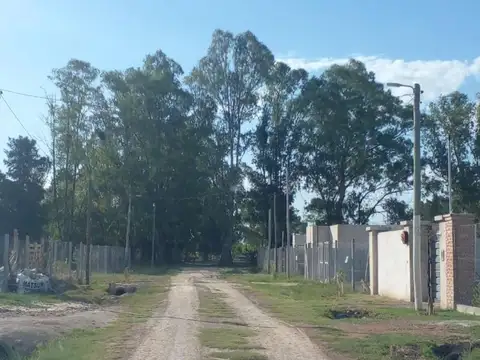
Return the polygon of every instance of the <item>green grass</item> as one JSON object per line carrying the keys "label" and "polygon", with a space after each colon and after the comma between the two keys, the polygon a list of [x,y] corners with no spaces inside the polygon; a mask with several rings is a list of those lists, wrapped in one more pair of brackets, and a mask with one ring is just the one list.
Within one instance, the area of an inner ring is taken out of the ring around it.
{"label": "green grass", "polygon": [[[411,343],[420,345],[416,351],[426,359],[433,358],[432,348],[436,343],[440,344],[448,339],[437,339],[427,334],[421,335],[403,332],[401,328],[395,333],[376,334],[367,332],[360,334],[349,333],[349,329],[353,327],[361,332],[363,324],[402,321],[422,321],[435,322],[453,320],[480,320],[474,317],[454,311],[437,310],[435,315],[429,316],[415,312],[410,303],[404,303],[377,296],[352,292],[345,286],[346,293],[342,296],[338,296],[336,284],[325,284],[309,281],[299,277],[292,277],[288,279],[281,275],[274,276],[266,274],[253,274],[235,268],[235,271],[223,271],[223,277],[228,280],[243,285],[242,291],[264,309],[273,315],[291,324],[303,327],[312,340],[325,347],[325,343],[332,352],[347,354],[359,359],[391,359],[392,346],[401,346],[399,352],[405,350],[414,351],[408,347]],[[334,311],[343,311],[349,309],[367,312],[365,318],[357,319],[332,319]],[[478,339],[480,334],[480,326],[460,329],[462,336],[472,339]],[[449,336],[447,331],[445,336]]]}
{"label": "green grass", "polygon": [[267,358],[262,354],[254,350],[261,350],[262,348],[254,344],[252,339],[257,333],[251,329],[247,328],[245,323],[239,319],[234,311],[223,299],[221,294],[213,293],[208,289],[199,287],[199,299],[200,301],[199,314],[203,324],[198,336],[200,342],[203,347],[210,349],[209,354],[210,359],[252,360],[266,360]]}
{"label": "green grass", "polygon": [[[82,360],[101,359],[110,360],[122,358],[139,344],[132,342],[131,334],[137,330],[135,326],[146,322],[150,317],[152,313],[162,302],[167,297],[169,286],[169,281],[171,273],[163,271],[156,275],[132,274],[128,282],[141,284],[136,294],[121,298],[121,308],[118,318],[105,328],[82,330],[76,330],[64,337],[53,341],[38,349],[38,351],[29,358],[32,360]],[[74,290],[74,295],[86,299],[94,300],[102,297],[101,292],[107,288],[109,282],[125,282],[124,274],[112,275],[106,275],[94,274],[90,287],[84,287],[79,290]]]}
{"label": "green grass", "polygon": [[218,321],[222,321],[222,319],[235,319],[236,315],[232,308],[226,304],[221,295],[217,294],[213,294],[210,290],[200,288],[198,292],[199,292],[199,299],[200,303],[199,314],[201,318],[209,321],[213,320]]}
{"label": "green grass", "polygon": [[[431,350],[435,343],[430,339],[423,339],[407,334],[386,334],[384,335],[373,335],[363,339],[351,339],[343,338],[332,344],[332,348],[342,353],[355,354],[357,360],[386,359],[395,359],[397,357],[401,358],[398,353],[402,353],[404,359],[436,359]],[[392,348],[393,343],[397,348]]]}
{"label": "green grass", "polygon": [[258,349],[260,347],[250,344],[249,338],[255,335],[255,332],[246,328],[224,328],[204,328],[200,331],[199,338],[202,345],[211,348],[217,349],[242,350]]}
{"label": "green grass", "polygon": [[212,352],[210,355],[210,359],[219,359],[240,360],[268,360],[268,356],[261,354],[257,352],[245,351],[241,351],[235,350],[237,351],[219,352]]}
{"label": "green grass", "polygon": [[6,293],[0,293],[0,306],[15,306],[34,307],[42,302],[44,304],[57,303],[62,301],[56,296],[52,294],[28,294]]}

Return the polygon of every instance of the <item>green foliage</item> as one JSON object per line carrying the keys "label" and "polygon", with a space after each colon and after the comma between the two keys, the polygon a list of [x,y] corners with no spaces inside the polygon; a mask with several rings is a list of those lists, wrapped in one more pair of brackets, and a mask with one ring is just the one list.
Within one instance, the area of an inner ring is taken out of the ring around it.
{"label": "green foliage", "polygon": [[232,255],[235,257],[242,256],[246,257],[251,264],[256,264],[257,254],[257,246],[247,243],[237,243],[233,245],[232,250]]}
{"label": "green foliage", "polygon": [[35,140],[20,136],[17,138],[9,138],[5,152],[6,156],[4,163],[7,169],[6,174],[0,173],[0,234],[11,233],[13,229],[18,228],[20,236],[28,235],[35,237],[39,237],[42,233],[46,218],[45,208],[43,204],[45,193],[44,187],[50,163],[47,157],[40,155]]}
{"label": "green foliage", "polygon": [[[11,232],[15,227],[35,238],[44,235],[75,242],[85,241],[87,218],[91,218],[92,241],[96,244],[124,245],[128,236],[133,247],[140,250],[144,260],[149,259],[153,237],[157,262],[177,262],[187,253],[200,253],[204,259],[218,254],[227,265],[235,254],[241,253],[255,259],[255,247],[263,246],[268,238],[268,217],[276,193],[277,235],[271,245],[282,245],[281,233],[287,234],[287,211],[290,216],[292,232],[304,232],[305,220],[323,224],[349,223],[366,224],[377,212],[385,213],[387,222],[396,223],[411,217],[411,208],[397,197],[412,187],[411,107],[392,95],[361,62],[354,60],[342,65],[333,65],[317,77],[276,61],[268,47],[248,31],[240,34],[216,30],[206,53],[187,75],[179,65],[160,50],[146,56],[143,62],[127,69],[109,69],[102,71],[86,61],[72,59],[63,67],[53,70],[50,77],[61,97],[48,102],[48,123],[52,139],[50,159],[39,155],[35,141],[27,138],[10,139],[6,151],[6,174],[0,174],[0,231]],[[425,198],[422,209],[425,219],[446,211],[446,140],[450,137],[453,151],[454,202],[456,211],[480,212],[480,136],[475,103],[464,94],[457,92],[441,97],[431,105],[423,120],[424,164],[429,167],[423,178]],[[312,191],[315,196],[307,206],[307,218],[302,220],[292,205],[299,189]],[[131,198],[130,229],[126,219]],[[287,172],[290,198],[286,198]],[[243,157],[248,153],[252,160],[247,164]],[[92,184],[89,209],[89,178]],[[50,168],[50,182],[45,183]]]}

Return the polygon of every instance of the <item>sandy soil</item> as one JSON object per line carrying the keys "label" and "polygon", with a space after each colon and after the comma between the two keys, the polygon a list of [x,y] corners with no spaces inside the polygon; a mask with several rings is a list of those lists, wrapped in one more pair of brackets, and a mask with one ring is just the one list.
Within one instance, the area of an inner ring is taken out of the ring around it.
{"label": "sandy soil", "polygon": [[12,344],[19,353],[24,356],[32,353],[38,345],[44,342],[58,337],[69,332],[74,329],[85,328],[103,327],[116,318],[115,313],[86,305],[77,303],[61,303],[53,305],[47,305],[29,308],[11,306],[5,307],[0,307],[0,339]]}

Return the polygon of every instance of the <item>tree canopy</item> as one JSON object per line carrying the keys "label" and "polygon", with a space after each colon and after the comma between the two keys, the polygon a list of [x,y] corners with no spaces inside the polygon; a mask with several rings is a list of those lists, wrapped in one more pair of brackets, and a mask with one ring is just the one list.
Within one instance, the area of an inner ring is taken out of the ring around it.
{"label": "tree canopy", "polygon": [[[347,223],[366,224],[376,215],[383,214],[387,222],[394,223],[411,218],[411,209],[402,196],[412,188],[412,106],[404,103],[379,82],[363,63],[353,59],[346,63],[333,65],[320,74],[310,74],[277,61],[268,47],[249,31],[239,34],[216,29],[205,56],[186,75],[180,65],[160,50],[147,56],[139,66],[126,69],[99,69],[87,61],[72,59],[64,67],[52,70],[49,76],[61,96],[47,100],[46,120],[52,134],[49,157],[40,154],[35,140],[25,137],[11,138],[6,147],[5,173],[0,173],[0,228],[5,234],[16,228],[35,237],[46,236],[76,242],[85,241],[88,205],[88,179],[92,179],[91,204],[92,243],[124,246],[127,236],[132,245],[149,258],[154,227],[158,262],[178,262],[182,253],[195,252],[220,255],[225,264],[231,261],[232,246],[240,241],[255,246],[266,243],[268,231],[268,214],[276,196],[278,232],[286,231],[286,213],[288,208],[294,232],[303,232],[306,220],[326,225]],[[455,91],[431,103],[422,118],[424,219],[447,211],[447,142],[452,145],[454,210],[480,214],[480,136],[475,102],[464,94]],[[306,208],[307,217],[302,219],[292,204],[296,194],[305,189],[315,195]],[[285,192],[288,169],[291,195],[287,206]],[[273,244],[281,245],[279,234]]]}

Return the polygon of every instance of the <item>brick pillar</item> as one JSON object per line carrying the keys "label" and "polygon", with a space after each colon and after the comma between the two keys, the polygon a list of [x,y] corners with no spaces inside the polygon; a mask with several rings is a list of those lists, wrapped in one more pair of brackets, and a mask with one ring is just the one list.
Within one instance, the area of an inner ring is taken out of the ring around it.
{"label": "brick pillar", "polygon": [[456,304],[471,305],[472,297],[472,289],[475,279],[475,251],[476,233],[475,228],[474,215],[468,214],[450,214],[439,217],[435,219],[444,222],[442,237],[443,236],[444,246],[441,250],[441,261],[444,262],[445,278],[441,283],[445,285],[445,289],[442,291],[441,308],[454,309]]}

